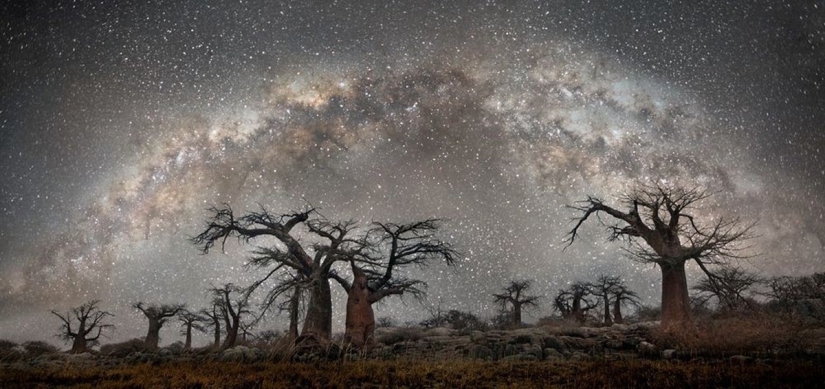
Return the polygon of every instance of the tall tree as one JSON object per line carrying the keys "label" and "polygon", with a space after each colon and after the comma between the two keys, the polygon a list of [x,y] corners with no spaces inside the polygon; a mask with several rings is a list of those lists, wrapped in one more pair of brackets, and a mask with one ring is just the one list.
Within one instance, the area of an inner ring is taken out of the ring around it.
{"label": "tall tree", "polygon": [[554,300],[554,309],[560,312],[563,318],[567,319],[571,318],[581,323],[585,321],[587,313],[598,306],[598,302],[592,300],[591,291],[587,284],[583,282],[576,282],[566,289],[560,289]]}
{"label": "tall tree", "polygon": [[96,343],[99,339],[104,331],[114,329],[114,325],[110,324],[104,322],[107,317],[115,317],[111,313],[101,310],[98,306],[101,300],[91,300],[77,307],[71,309],[63,315],[53,310],[51,313],[58,317],[62,322],[59,336],[68,342],[72,341],[71,353],[83,353],[88,351],[90,346]]}
{"label": "tall tree", "polygon": [[220,287],[215,287],[211,289],[217,303],[217,307],[224,322],[226,334],[226,338],[220,348],[224,349],[234,347],[241,327],[241,320],[244,315],[251,313],[248,306],[248,293],[243,289],[231,283],[227,283]]}
{"label": "tall tree", "polygon": [[596,281],[588,283],[587,285],[591,292],[593,294],[597,296],[602,300],[603,310],[603,323],[606,325],[610,325],[613,323],[610,312],[611,306],[611,298],[614,290],[621,282],[621,278],[613,276],[600,275]]}
{"label": "tall tree", "polygon": [[147,306],[144,302],[135,302],[132,307],[142,312],[149,322],[149,327],[145,341],[147,349],[152,351],[157,350],[160,338],[159,333],[162,326],[166,323],[168,319],[177,315],[184,310],[185,304],[151,304]]}
{"label": "tall tree", "polygon": [[[373,339],[375,324],[373,305],[387,297],[409,294],[419,298],[424,295],[425,281],[405,277],[400,272],[410,267],[425,267],[438,260],[442,260],[449,266],[453,266],[459,254],[450,243],[440,240],[437,236],[441,228],[441,221],[436,218],[402,224],[376,222],[361,241],[363,248],[351,257],[351,266],[353,274],[352,283],[335,273],[331,275],[345,290],[348,294],[346,328],[345,338],[352,344],[358,347],[370,345]],[[362,267],[356,266],[356,261],[360,262]]]}
{"label": "tall tree", "polygon": [[181,335],[185,336],[184,350],[191,350],[192,338],[193,330],[201,332],[206,332],[206,329],[203,324],[207,321],[207,318],[199,314],[186,310],[184,310],[178,313],[178,320],[181,324]]}
{"label": "tall tree", "polygon": [[698,297],[702,303],[716,297],[719,310],[728,311],[734,311],[748,307],[749,301],[744,295],[745,292],[756,284],[761,282],[761,278],[738,267],[723,266],[715,273],[715,277],[705,277],[697,284],[692,289],[698,292]]}
{"label": "tall tree", "polygon": [[661,182],[654,184],[640,185],[622,197],[621,202],[627,212],[607,205],[598,198],[590,197],[572,208],[583,213],[569,234],[568,247],[578,238],[579,228],[593,214],[606,214],[617,222],[607,226],[611,240],[626,239],[628,243],[627,252],[636,259],[658,265],[662,273],[662,323],[664,327],[691,322],[685,267],[686,261],[695,261],[708,277],[717,277],[708,269],[708,265],[721,264],[732,258],[742,258],[740,242],[749,238],[752,224],[743,226],[738,218],[728,219],[723,217],[709,218],[706,223],[690,212],[695,204],[712,196],[706,190],[673,186]]}
{"label": "tall tree", "polygon": [[536,307],[540,297],[535,295],[530,295],[527,293],[531,286],[531,280],[514,280],[503,288],[503,293],[493,294],[494,301],[501,306],[502,310],[506,310],[507,305],[512,306],[510,325],[517,326],[522,326],[522,309],[528,307]]}
{"label": "tall tree", "polygon": [[[287,281],[275,283],[265,301],[273,302],[282,294],[294,289],[295,283],[301,283],[302,290],[310,294],[302,334],[321,343],[329,342],[331,334],[332,306],[329,279],[335,261],[347,261],[363,247],[360,241],[350,238],[350,233],[355,223],[351,221],[334,223],[321,220],[308,221],[314,209],[276,216],[263,209],[258,212],[250,212],[237,219],[228,205],[223,208],[212,208],[213,215],[204,231],[193,239],[194,243],[201,246],[202,253],[207,253],[218,241],[222,246],[229,237],[236,237],[243,242],[247,242],[258,237],[268,236],[276,239],[281,245],[270,247],[259,247],[249,266],[260,268],[271,268],[266,276],[251,285],[250,291],[263,285],[279,275],[283,271],[290,271],[295,276],[286,278]],[[308,251],[293,235],[293,229],[300,224],[304,224],[312,237],[317,238]]]}

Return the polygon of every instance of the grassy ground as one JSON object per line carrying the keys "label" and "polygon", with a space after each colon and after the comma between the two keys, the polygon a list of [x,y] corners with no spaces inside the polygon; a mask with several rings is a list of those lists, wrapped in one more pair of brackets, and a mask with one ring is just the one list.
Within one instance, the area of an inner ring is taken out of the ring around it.
{"label": "grassy ground", "polygon": [[581,388],[669,388],[774,387],[801,388],[822,387],[825,377],[822,361],[777,362],[771,365],[753,364],[742,365],[728,362],[706,363],[639,360],[626,361],[548,362],[500,362],[448,361],[442,362],[402,361],[329,362],[314,364],[277,363],[244,364],[211,362],[182,362],[155,366],[148,364],[85,368],[80,370],[70,365],[57,369],[47,370],[0,369],[0,388],[42,388],[49,387],[98,388],[345,388],[536,388],[560,387]]}

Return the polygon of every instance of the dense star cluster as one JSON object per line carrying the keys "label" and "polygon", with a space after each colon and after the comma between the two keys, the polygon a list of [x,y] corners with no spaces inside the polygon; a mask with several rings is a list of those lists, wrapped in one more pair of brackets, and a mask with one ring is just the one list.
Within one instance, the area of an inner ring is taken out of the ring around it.
{"label": "dense star cluster", "polygon": [[[532,280],[532,293],[545,296],[531,318],[549,315],[551,295],[575,281],[606,275],[619,276],[649,304],[658,304],[657,269],[622,257],[620,243],[608,243],[596,224],[580,229],[581,241],[562,252],[575,212],[564,206],[594,195],[612,202],[634,182],[656,180],[706,187],[719,192],[697,212],[708,220],[727,215],[757,222],[749,253],[758,255],[741,265],[765,275],[801,275],[824,270],[825,215],[825,2],[739,2],[493,1],[237,1],[18,1],[0,6],[0,215],[0,338],[39,339],[56,327],[47,312],[95,299],[116,315],[116,340],[139,336],[140,329],[124,325],[141,318],[130,306],[137,301],[206,305],[209,287],[226,283],[247,284],[261,276],[243,268],[252,247],[229,241],[224,252],[202,256],[188,239],[202,231],[209,207],[226,203],[239,212],[264,208],[280,214],[313,205],[326,219],[401,222],[431,218],[446,218],[443,234],[463,254],[454,269],[439,264],[415,271],[429,284],[429,302],[490,317],[497,309],[491,297],[512,279]],[[425,309],[413,301],[391,300],[376,307],[376,314],[404,321],[424,319]],[[338,323],[342,320],[342,292],[333,284]],[[262,326],[283,329],[283,318],[271,318]]]}

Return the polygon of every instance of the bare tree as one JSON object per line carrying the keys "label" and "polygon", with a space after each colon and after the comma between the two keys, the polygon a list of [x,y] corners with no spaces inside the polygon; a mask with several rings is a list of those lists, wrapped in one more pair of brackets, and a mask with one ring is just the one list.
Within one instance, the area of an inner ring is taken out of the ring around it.
{"label": "bare tree", "polygon": [[161,305],[153,304],[146,306],[145,302],[135,302],[132,307],[142,312],[149,322],[149,327],[145,341],[147,349],[153,351],[158,349],[159,337],[159,331],[169,318],[176,316],[185,308],[185,304],[163,304]]}
{"label": "bare tree", "polygon": [[[425,282],[403,276],[399,272],[410,267],[424,268],[436,260],[442,260],[448,265],[453,266],[458,255],[450,243],[442,241],[436,236],[441,227],[441,221],[437,219],[427,219],[406,224],[382,223],[373,223],[373,227],[366,234],[362,242],[364,249],[352,257],[351,262],[354,281],[350,282],[334,273],[333,277],[345,290],[348,294],[346,328],[345,338],[352,344],[358,347],[370,345],[373,339],[375,324],[374,313],[372,305],[389,296],[402,296],[407,293],[420,299],[424,294]],[[356,261],[361,261],[363,269],[356,265]]]}
{"label": "bare tree", "polygon": [[221,322],[223,319],[221,308],[221,298],[213,298],[211,307],[202,309],[199,313],[207,319],[204,327],[213,329],[214,338],[212,347],[215,349],[219,348],[221,344],[221,335],[222,331]]}
{"label": "bare tree", "polygon": [[580,226],[593,214],[607,214],[617,223],[607,225],[611,240],[626,239],[628,243],[627,251],[631,257],[641,261],[654,263],[660,267],[662,274],[662,323],[664,327],[691,322],[685,264],[689,260],[695,261],[708,277],[716,277],[706,266],[723,264],[727,259],[742,258],[740,243],[749,238],[752,225],[743,226],[739,219],[727,219],[723,217],[708,217],[707,225],[703,224],[701,219],[689,212],[695,204],[710,197],[710,192],[695,188],[686,188],[659,183],[647,185],[641,185],[624,196],[620,201],[627,211],[623,211],[605,204],[598,198],[590,197],[572,208],[583,213],[569,234],[568,247],[577,239]]}
{"label": "bare tree", "polygon": [[193,330],[201,332],[206,332],[206,327],[202,324],[207,321],[207,318],[199,314],[186,310],[184,310],[178,313],[178,320],[181,324],[181,335],[185,336],[184,350],[191,350],[192,338],[192,334]]}
{"label": "bare tree", "polygon": [[586,318],[587,313],[598,306],[598,302],[591,299],[591,291],[587,284],[583,282],[575,282],[567,289],[560,289],[554,300],[554,309],[560,312],[563,318],[572,318],[579,322],[584,322]]}
{"label": "bare tree", "polygon": [[91,300],[80,306],[71,309],[63,315],[53,310],[51,313],[58,317],[62,322],[59,336],[66,341],[72,341],[71,353],[83,353],[88,351],[90,346],[94,345],[99,339],[104,331],[114,329],[114,325],[103,322],[108,317],[115,317],[111,313],[101,310],[98,306],[100,300]]}
{"label": "bare tree", "polygon": [[531,280],[514,280],[503,288],[504,293],[493,294],[494,301],[501,306],[501,310],[506,310],[507,304],[512,307],[510,318],[510,325],[515,326],[522,326],[522,309],[529,307],[537,307],[537,302],[540,297],[535,295],[528,295],[527,292],[531,286]]}
{"label": "bare tree", "polygon": [[614,290],[621,282],[621,278],[613,276],[600,275],[595,282],[589,282],[586,286],[590,289],[591,293],[597,296],[601,299],[604,310],[603,315],[603,323],[606,325],[611,325],[613,321],[610,313],[611,305],[610,301]]}
{"label": "bare tree", "polygon": [[217,303],[217,307],[224,322],[226,333],[226,337],[221,347],[223,349],[234,347],[241,327],[241,317],[252,312],[248,309],[248,293],[244,289],[229,283],[219,287],[215,287],[211,289]]}
{"label": "bare tree", "polygon": [[717,299],[718,306],[719,310],[734,311],[747,307],[751,302],[744,295],[745,292],[756,284],[762,281],[757,275],[747,272],[740,268],[736,267],[723,266],[715,272],[715,277],[705,277],[696,285],[692,289],[698,292],[698,297],[702,303],[706,302],[713,298]]}
{"label": "bare tree", "polygon": [[[286,271],[293,275],[275,283],[266,298],[262,311],[272,306],[283,293],[294,290],[296,284],[301,284],[301,291],[305,291],[310,295],[302,333],[308,338],[313,338],[322,343],[328,342],[331,335],[332,305],[329,280],[332,267],[336,261],[347,261],[363,247],[360,241],[348,237],[355,223],[351,221],[335,223],[320,221],[308,222],[310,215],[316,210],[312,209],[294,213],[276,216],[263,209],[258,212],[250,212],[237,219],[229,205],[223,208],[212,208],[213,216],[209,221],[205,230],[193,239],[194,243],[201,246],[202,253],[207,253],[217,243],[224,244],[229,237],[236,237],[243,242],[247,242],[257,237],[266,236],[275,238],[281,245],[273,247],[259,247],[256,251],[256,256],[249,262],[250,267],[270,269],[267,275],[255,282],[249,289],[249,293]],[[299,224],[304,224],[310,232],[318,241],[311,245],[309,251],[292,235],[293,229]]]}
{"label": "bare tree", "polygon": [[624,322],[622,312],[621,310],[623,306],[630,305],[638,307],[641,305],[641,301],[636,293],[627,288],[623,280],[620,283],[614,286],[611,292],[613,297],[613,321],[620,324]]}

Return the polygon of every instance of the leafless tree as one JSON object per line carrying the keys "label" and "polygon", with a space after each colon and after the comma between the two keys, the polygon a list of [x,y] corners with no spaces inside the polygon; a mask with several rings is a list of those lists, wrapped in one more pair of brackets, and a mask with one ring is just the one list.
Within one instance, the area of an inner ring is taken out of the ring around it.
{"label": "leafless tree", "polygon": [[222,311],[220,307],[222,302],[221,298],[213,298],[210,308],[203,308],[199,313],[207,319],[205,325],[206,328],[212,328],[214,337],[212,348],[217,349],[221,346],[221,337],[222,331],[221,322],[223,319]]}
{"label": "leafless tree", "polygon": [[614,290],[621,282],[621,278],[613,276],[600,275],[596,281],[588,283],[587,286],[590,290],[592,294],[598,296],[602,301],[603,311],[603,323],[610,326],[613,322],[610,312],[611,306],[611,299]]}
{"label": "leafless tree", "polygon": [[537,302],[541,296],[529,295],[527,293],[531,286],[531,280],[514,280],[503,288],[503,293],[493,294],[494,302],[500,305],[502,310],[506,310],[508,305],[512,307],[510,318],[510,325],[515,326],[522,326],[522,308],[537,307]]}
{"label": "leafless tree", "polygon": [[241,327],[241,320],[244,315],[250,314],[248,299],[248,293],[242,288],[238,287],[231,283],[227,283],[220,287],[215,287],[210,290],[215,298],[216,304],[225,325],[226,337],[221,347],[223,349],[234,347]]}
{"label": "leafless tree", "polygon": [[87,352],[92,345],[96,344],[104,331],[114,330],[114,325],[110,324],[104,322],[107,317],[115,317],[111,313],[101,310],[98,306],[100,300],[91,300],[62,314],[58,313],[54,310],[50,312],[58,317],[62,322],[59,336],[66,341],[72,341],[71,353],[82,353]]}
{"label": "leafless tree", "polygon": [[716,297],[719,310],[732,311],[739,310],[743,308],[747,308],[751,301],[743,295],[744,293],[755,285],[761,282],[761,278],[738,267],[723,266],[716,271],[714,277],[705,277],[696,285],[692,289],[698,292],[697,296],[703,304],[704,303]]}
{"label": "leafless tree", "polygon": [[638,307],[641,306],[641,301],[636,293],[630,290],[624,283],[624,281],[620,281],[611,291],[613,298],[613,321],[620,324],[624,322],[622,312],[621,310],[623,306],[630,305]]}
{"label": "leafless tree", "polygon": [[192,334],[193,330],[201,332],[206,332],[206,328],[204,324],[208,319],[202,315],[186,310],[184,310],[178,313],[178,320],[181,324],[181,335],[185,336],[184,350],[191,350],[192,338]]}
{"label": "leafless tree", "polygon": [[[351,259],[353,278],[352,283],[333,272],[332,277],[348,292],[346,339],[355,346],[360,347],[369,344],[373,338],[375,323],[372,305],[387,297],[409,294],[419,298],[424,295],[425,282],[403,276],[400,272],[410,267],[423,268],[438,260],[442,260],[448,265],[453,265],[458,255],[450,243],[438,239],[437,235],[441,227],[441,221],[437,219],[429,219],[405,224],[383,223],[375,222],[362,241],[366,248]],[[356,266],[356,261],[360,261],[362,267]]]}
{"label": "leafless tree", "polygon": [[185,308],[185,304],[151,304],[147,306],[144,302],[135,302],[132,307],[142,312],[149,322],[149,327],[145,340],[147,349],[153,351],[158,349],[159,337],[159,331],[169,318],[176,316]]}
{"label": "leafless tree", "polygon": [[691,212],[695,204],[712,196],[707,190],[672,186],[661,182],[647,185],[640,185],[622,198],[621,203],[626,211],[606,205],[601,199],[590,197],[572,208],[582,213],[568,237],[568,247],[579,237],[579,228],[593,214],[607,214],[616,224],[605,224],[610,232],[610,240],[627,239],[627,252],[633,259],[658,264],[662,273],[662,325],[667,328],[675,324],[681,325],[691,321],[685,267],[686,261],[695,261],[706,275],[713,278],[717,276],[708,269],[708,265],[721,265],[730,259],[743,258],[741,243],[750,238],[753,225],[743,225],[738,218],[729,219],[719,216],[709,216],[703,219]]}
{"label": "leafless tree", "polygon": [[[301,285],[301,291],[306,291],[309,296],[302,334],[321,343],[328,342],[331,335],[332,306],[329,279],[335,261],[347,261],[363,249],[362,242],[348,236],[356,223],[351,221],[334,223],[323,221],[308,222],[315,209],[276,216],[264,209],[258,212],[250,212],[237,219],[229,205],[222,208],[211,208],[213,215],[204,231],[193,239],[194,243],[200,246],[203,253],[207,253],[217,242],[223,246],[228,238],[236,237],[243,243],[258,237],[267,236],[275,238],[281,245],[272,247],[259,247],[248,266],[269,269],[267,275],[257,281],[249,288],[251,292],[287,272],[293,274],[275,283],[265,299],[263,311],[272,306],[282,294],[295,290],[296,283]],[[308,250],[293,236],[293,229],[300,224],[304,224],[312,236],[318,239]]]}
{"label": "leafless tree", "polygon": [[572,318],[579,322],[584,322],[586,318],[587,313],[598,306],[598,302],[593,300],[590,289],[586,283],[582,282],[575,282],[567,289],[560,289],[554,300],[554,309],[560,312],[563,318]]}

